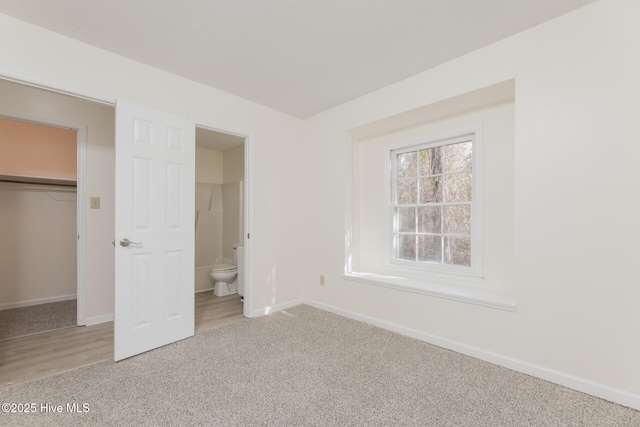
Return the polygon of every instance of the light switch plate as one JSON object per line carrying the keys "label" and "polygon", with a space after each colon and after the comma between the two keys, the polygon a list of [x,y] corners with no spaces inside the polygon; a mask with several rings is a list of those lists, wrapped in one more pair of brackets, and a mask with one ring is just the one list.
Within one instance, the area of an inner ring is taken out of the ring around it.
{"label": "light switch plate", "polygon": [[100,197],[90,197],[90,208],[93,209],[100,209]]}

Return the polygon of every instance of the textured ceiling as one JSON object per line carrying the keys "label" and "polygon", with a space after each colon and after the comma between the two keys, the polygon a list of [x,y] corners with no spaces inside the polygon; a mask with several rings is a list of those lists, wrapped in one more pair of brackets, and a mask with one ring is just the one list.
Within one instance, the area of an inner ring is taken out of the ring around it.
{"label": "textured ceiling", "polygon": [[0,0],[0,12],[115,53],[231,93],[295,116],[303,118],[388,85],[590,3],[596,0],[93,0]]}

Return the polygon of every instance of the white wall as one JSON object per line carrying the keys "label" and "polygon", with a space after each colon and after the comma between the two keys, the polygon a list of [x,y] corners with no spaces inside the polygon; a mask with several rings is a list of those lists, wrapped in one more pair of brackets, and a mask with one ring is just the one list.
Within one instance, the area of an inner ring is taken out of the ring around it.
{"label": "white wall", "polygon": [[[63,87],[67,86],[88,93],[95,93],[97,97],[111,99],[121,97],[133,100],[143,105],[184,117],[198,117],[204,120],[251,133],[255,142],[255,184],[254,229],[250,230],[254,253],[255,310],[259,310],[300,298],[303,292],[290,264],[288,249],[298,237],[286,232],[292,222],[293,209],[278,209],[291,203],[287,188],[288,176],[279,172],[287,165],[284,159],[300,157],[303,148],[300,142],[302,124],[300,120],[218,90],[176,76],[73,40],[4,15],[0,15],[0,73],[7,75],[25,75]],[[109,226],[99,227],[92,225],[89,231],[88,253],[106,247],[112,251],[113,232],[107,237]],[[113,181],[113,154],[109,148],[105,148],[100,166],[105,172],[101,175],[97,173],[89,181],[104,179],[109,186]],[[113,267],[108,265],[111,254],[105,261],[105,270],[95,266],[97,271],[108,270],[101,276],[91,278],[101,283],[113,283]],[[113,290],[102,298],[100,307],[94,307],[99,312],[111,312],[113,305]],[[113,204],[111,200],[104,201],[104,209],[90,214],[113,215]]]}
{"label": "white wall", "polygon": [[[311,194],[300,208],[307,227],[298,240],[306,242],[305,251],[296,251],[291,261],[301,266],[296,275],[305,285],[305,296],[321,306],[383,323],[507,365],[640,408],[640,310],[636,309],[640,294],[635,266],[640,225],[640,204],[635,196],[640,179],[638,135],[640,131],[640,54],[640,2],[633,0],[603,0],[403,81],[320,114],[306,121],[305,159],[314,159],[291,191]],[[515,113],[513,227],[513,260],[505,259],[501,274],[512,268],[517,309],[515,313],[344,280],[345,194],[348,166],[346,159],[351,130],[515,77]],[[326,275],[326,286],[319,286],[318,274]]]}
{"label": "white wall", "polygon": [[219,151],[196,147],[195,168],[195,182],[218,184],[223,184],[223,177],[224,161],[223,153]]}
{"label": "white wall", "polygon": [[75,298],[76,290],[76,200],[75,188],[63,190],[40,185],[9,183],[0,183],[0,284],[0,309],[5,309]]}
{"label": "white wall", "polygon": [[[104,98],[114,99],[120,97],[134,100],[140,104],[183,117],[194,117],[250,133],[254,137],[256,162],[254,173],[254,229],[250,230],[254,254],[255,309],[259,310],[302,297],[303,292],[289,270],[289,258],[286,250],[294,237],[284,233],[294,212],[288,209],[281,212],[273,206],[286,206],[289,200],[289,193],[285,191],[287,178],[279,172],[286,164],[284,159],[301,157],[302,122],[298,119],[229,94],[159,70],[70,39],[4,15],[0,15],[0,72],[7,74],[32,76],[60,87],[71,87]],[[90,239],[89,250],[108,245],[112,251],[113,234],[107,238]],[[101,177],[110,177],[113,172],[113,158],[107,157],[102,164],[110,171]],[[105,289],[112,289],[113,280],[97,278]],[[106,213],[112,204],[108,203],[100,213]],[[96,174],[95,179],[100,179],[101,175]],[[107,306],[111,300],[106,296]]]}

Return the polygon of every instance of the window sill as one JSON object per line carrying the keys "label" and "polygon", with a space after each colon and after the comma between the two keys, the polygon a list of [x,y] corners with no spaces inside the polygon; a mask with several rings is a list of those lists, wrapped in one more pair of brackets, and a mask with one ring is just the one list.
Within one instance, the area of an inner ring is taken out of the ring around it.
{"label": "window sill", "polygon": [[428,281],[385,275],[375,273],[353,272],[345,273],[343,277],[347,280],[353,281],[431,296],[508,311],[517,312],[517,306],[513,293],[478,288],[460,285],[448,284],[439,283],[435,281]]}

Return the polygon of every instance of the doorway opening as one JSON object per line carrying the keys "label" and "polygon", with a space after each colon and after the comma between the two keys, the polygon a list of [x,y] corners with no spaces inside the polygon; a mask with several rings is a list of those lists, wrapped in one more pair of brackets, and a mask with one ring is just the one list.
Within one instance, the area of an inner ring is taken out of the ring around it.
{"label": "doorway opening", "polygon": [[[195,275],[194,273],[197,312],[196,317],[196,331],[207,329],[207,324],[240,320],[244,313],[244,302],[246,269],[244,260],[245,244],[245,165],[246,137],[235,133],[214,128],[197,125],[196,130],[195,198]],[[222,267],[229,270],[227,282],[217,282],[210,273]]]}
{"label": "doorway opening", "polygon": [[0,332],[0,341],[85,324],[84,285],[84,233],[80,233],[84,226],[84,216],[80,208],[84,195],[84,155],[86,147],[86,127],[81,124],[36,117],[28,114],[0,111],[0,148],[4,155],[0,167],[1,228],[2,278],[3,286],[0,298],[0,316],[3,326]]}

